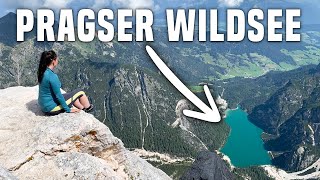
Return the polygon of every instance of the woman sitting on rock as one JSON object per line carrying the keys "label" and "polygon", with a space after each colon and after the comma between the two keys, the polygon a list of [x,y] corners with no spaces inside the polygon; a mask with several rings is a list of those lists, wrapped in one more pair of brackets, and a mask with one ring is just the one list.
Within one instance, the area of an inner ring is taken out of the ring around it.
{"label": "woman sitting on rock", "polygon": [[[90,104],[87,97],[83,91],[76,90],[65,94],[61,94],[60,87],[61,89],[61,83],[57,75],[52,71],[58,64],[58,58],[56,52],[52,51],[46,51],[42,53],[39,65],[38,72],[39,91],[38,102],[40,106],[42,111],[47,115],[56,115],[64,112],[71,113],[75,113],[81,111],[79,110],[84,110],[85,112],[89,112],[93,109],[93,105]],[[77,107],[72,109],[72,106]]]}

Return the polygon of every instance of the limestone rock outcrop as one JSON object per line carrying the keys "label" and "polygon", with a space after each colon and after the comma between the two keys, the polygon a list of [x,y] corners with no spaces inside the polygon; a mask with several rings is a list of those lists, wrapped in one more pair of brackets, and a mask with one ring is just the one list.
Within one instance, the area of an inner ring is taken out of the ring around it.
{"label": "limestone rock outcrop", "polygon": [[192,167],[184,173],[184,175],[179,179],[184,180],[200,180],[204,179],[211,180],[230,180],[234,179],[233,175],[226,164],[215,152],[203,151],[202,153],[201,151],[192,165]]}
{"label": "limestone rock outcrop", "polygon": [[82,112],[74,114],[70,113],[64,113],[56,116],[48,117],[43,115],[37,103],[38,87],[13,87],[1,90],[0,91],[0,165],[4,168],[3,173],[7,172],[12,178],[25,179],[132,179],[170,179],[164,172],[154,167],[144,160],[127,150],[120,139],[114,137],[109,128],[89,114]]}

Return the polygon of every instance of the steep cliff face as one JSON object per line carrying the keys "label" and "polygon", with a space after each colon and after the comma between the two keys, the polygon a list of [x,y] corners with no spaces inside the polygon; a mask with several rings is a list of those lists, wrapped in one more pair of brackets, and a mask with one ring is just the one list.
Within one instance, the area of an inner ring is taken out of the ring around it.
{"label": "steep cliff face", "polygon": [[277,165],[287,170],[294,171],[298,171],[306,168],[319,159],[320,155],[320,129],[318,128],[320,123],[320,91],[319,87],[314,89],[307,99],[306,98],[302,104],[302,107],[291,117],[284,123],[279,127],[279,137],[268,141],[266,144],[266,147],[275,152],[282,152],[277,155],[273,161]]}
{"label": "steep cliff face", "polygon": [[[171,128],[166,124],[174,120],[175,115],[174,111],[174,107],[179,97],[174,89],[167,83],[159,78],[153,73],[140,70],[136,68],[124,68],[124,67],[116,70],[112,79],[108,83],[109,87],[105,99],[105,116],[102,121],[112,127],[112,132],[119,135],[130,148],[136,148],[145,149],[163,152],[163,148],[158,142],[162,141],[163,144],[170,146],[171,143],[165,140],[163,136],[163,131],[168,131],[175,134],[175,130],[170,130]],[[179,150],[172,147],[172,151],[178,152]],[[180,139],[179,136],[174,137]]]}
{"label": "steep cliff face", "polygon": [[264,103],[254,108],[252,113],[249,115],[249,119],[255,123],[259,127],[264,129],[265,132],[272,134],[278,134],[279,127],[287,120],[297,111],[302,107],[303,101],[309,95],[313,88],[313,86],[306,86],[308,85],[289,81],[285,86],[281,88]]}
{"label": "steep cliff face", "polygon": [[[224,122],[216,124],[212,124],[192,119],[187,118],[182,115],[182,109],[187,108],[192,108],[192,105],[186,105],[189,101],[181,100],[182,96],[171,84],[156,73],[146,70],[142,70],[138,68],[131,68],[126,66],[115,70],[113,77],[108,83],[107,94],[104,100],[105,117],[101,117],[102,121],[110,127],[112,132],[123,140],[127,147],[132,148],[144,149],[150,151],[165,153],[181,157],[195,157],[198,151],[210,149],[218,149],[222,145],[228,134],[228,128]],[[221,111],[224,111],[226,107],[224,105]],[[223,104],[223,102],[218,103]]]}
{"label": "steep cliff face", "polygon": [[265,148],[273,153],[273,163],[279,167],[289,171],[299,171],[309,166],[320,158],[320,142],[319,138],[320,134],[319,128],[320,98],[320,73],[319,75],[320,65],[310,68],[306,71],[302,71],[298,75],[300,76],[289,76],[288,78],[290,81],[284,86],[271,95],[271,97],[264,103],[255,107],[249,117],[250,120],[261,128],[266,132],[273,135],[265,136]]}
{"label": "steep cliff face", "polygon": [[109,128],[100,122],[91,115],[83,112],[75,114],[61,114],[57,116],[50,117],[46,117],[41,113],[37,104],[37,87],[14,87],[9,89],[0,90],[0,120],[0,165],[9,171],[15,176],[20,179],[41,179],[44,177],[54,177],[58,179],[104,179],[108,178],[119,179],[170,179],[166,174],[135,155],[126,149],[121,140],[117,138],[110,132]]}

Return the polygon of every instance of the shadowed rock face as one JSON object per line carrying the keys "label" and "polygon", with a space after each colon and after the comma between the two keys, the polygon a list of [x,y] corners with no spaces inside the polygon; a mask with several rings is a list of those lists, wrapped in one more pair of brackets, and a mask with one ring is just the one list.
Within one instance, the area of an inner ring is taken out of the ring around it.
{"label": "shadowed rock face", "polygon": [[113,136],[108,127],[101,123],[91,115],[83,112],[75,114],[68,114],[66,113],[51,117],[44,117],[37,104],[38,87],[15,87],[2,90],[0,90],[0,120],[0,162],[1,166],[8,170],[15,176],[20,179],[41,179],[44,177],[54,177],[57,179],[104,179],[108,178],[117,179],[170,179],[165,173],[149,164],[144,160],[134,155],[125,148],[121,140]]}
{"label": "shadowed rock face", "polygon": [[232,174],[229,170],[225,163],[216,153],[207,151],[204,151],[199,154],[192,166],[189,170],[185,172],[185,174],[179,179],[184,180],[229,180],[233,179],[233,175]]}

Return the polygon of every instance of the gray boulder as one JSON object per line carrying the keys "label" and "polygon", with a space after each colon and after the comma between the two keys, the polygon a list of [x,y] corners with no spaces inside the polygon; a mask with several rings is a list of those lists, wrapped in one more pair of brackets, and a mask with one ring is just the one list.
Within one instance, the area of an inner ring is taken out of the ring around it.
{"label": "gray boulder", "polygon": [[184,175],[179,179],[184,180],[230,180],[234,179],[232,174],[229,169],[225,163],[216,153],[207,151],[202,151],[204,152],[199,153],[194,163],[193,163],[191,168],[184,173]]}
{"label": "gray boulder", "polygon": [[124,146],[121,140],[113,136],[108,127],[103,124],[91,115],[83,112],[72,114],[64,113],[57,116],[49,117],[44,116],[40,110],[37,103],[38,87],[14,87],[9,89],[0,90],[0,165],[7,169],[15,176],[20,179],[170,179],[164,172],[154,167],[144,160],[128,151]]}

